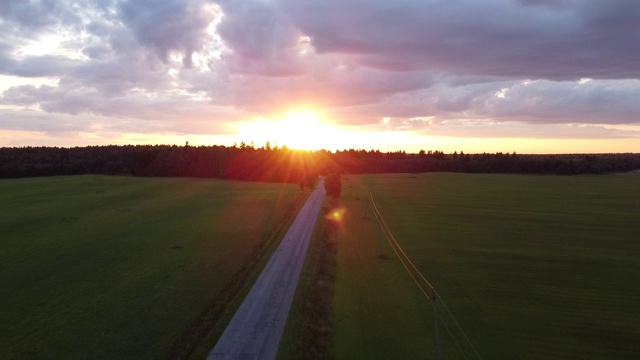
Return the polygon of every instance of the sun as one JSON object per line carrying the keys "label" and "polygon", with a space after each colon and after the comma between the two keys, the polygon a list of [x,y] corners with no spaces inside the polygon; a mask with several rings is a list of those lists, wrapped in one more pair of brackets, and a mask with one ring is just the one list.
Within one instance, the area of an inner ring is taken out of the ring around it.
{"label": "sun", "polygon": [[335,147],[336,142],[340,137],[340,130],[335,126],[324,123],[317,111],[307,110],[293,110],[283,114],[275,119],[261,118],[242,124],[238,130],[238,134],[242,141],[248,144],[252,142],[258,147],[270,142],[271,146],[286,146],[291,149],[308,150],[312,150],[327,149]]}
{"label": "sun", "polygon": [[284,120],[289,126],[296,127],[312,126],[316,126],[320,123],[317,114],[309,110],[298,110],[296,111],[291,111],[287,113]]}

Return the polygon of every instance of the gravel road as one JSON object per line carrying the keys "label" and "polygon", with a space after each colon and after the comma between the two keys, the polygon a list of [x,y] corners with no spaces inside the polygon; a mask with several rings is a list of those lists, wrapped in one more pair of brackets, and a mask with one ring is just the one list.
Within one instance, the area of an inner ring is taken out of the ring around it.
{"label": "gravel road", "polygon": [[306,254],[307,249],[325,193],[324,178],[320,178],[317,186],[310,196],[252,288],[213,349],[208,356],[207,360],[220,359],[275,359],[280,339],[282,335]]}

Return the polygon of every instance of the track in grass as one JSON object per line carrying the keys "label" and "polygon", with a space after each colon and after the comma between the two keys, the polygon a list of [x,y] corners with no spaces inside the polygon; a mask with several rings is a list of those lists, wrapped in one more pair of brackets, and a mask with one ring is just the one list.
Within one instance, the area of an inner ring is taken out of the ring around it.
{"label": "track in grass", "polygon": [[0,314],[4,329],[0,338],[3,358],[62,358],[69,359],[104,358],[125,358],[146,359],[166,357],[173,344],[255,254],[255,250],[271,238],[273,230],[290,210],[298,193],[297,186],[281,184],[264,184],[188,179],[150,179],[98,176],[74,176],[0,181]]}
{"label": "track in grass", "polygon": [[[482,358],[554,359],[569,358],[636,358],[640,353],[637,340],[640,336],[638,304],[640,296],[633,288],[640,278],[640,250],[638,241],[640,210],[640,177],[632,175],[567,177],[445,174],[399,174],[362,176],[362,182],[371,188],[384,219],[402,247],[443,297]],[[416,300],[417,290],[401,265],[391,266],[389,261],[375,260],[378,246],[378,230],[363,218],[363,194],[353,178],[343,184],[343,201],[350,215],[346,219],[338,250],[338,281],[336,289],[336,353],[338,358],[354,357],[385,358],[392,352],[407,357],[435,357],[431,307]],[[450,342],[442,332],[443,358],[464,358]],[[384,250],[390,257],[391,249],[385,246]]]}
{"label": "track in grass", "polygon": [[[442,297],[421,271],[417,267],[396,239],[386,223],[381,213],[376,204],[370,189],[366,186],[362,186],[367,195],[366,199],[379,228],[381,236],[384,237],[396,258],[402,265],[406,271],[407,275],[413,280],[417,288],[432,305],[434,310],[434,330],[436,341],[436,358],[441,359],[441,350],[439,326],[441,322],[450,338],[456,346],[460,354],[465,358],[471,357],[481,359],[481,358],[474,346],[449,309]],[[444,309],[444,313],[437,311],[439,302]],[[383,258],[387,258],[381,251],[378,257]],[[462,339],[458,341],[460,335]],[[469,357],[466,352],[470,352]]]}

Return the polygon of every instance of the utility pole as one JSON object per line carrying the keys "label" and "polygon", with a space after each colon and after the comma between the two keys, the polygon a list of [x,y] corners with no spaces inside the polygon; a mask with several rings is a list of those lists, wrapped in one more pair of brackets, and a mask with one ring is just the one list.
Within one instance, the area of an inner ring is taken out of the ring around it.
{"label": "utility pole", "polygon": [[379,229],[378,233],[379,247],[379,258],[384,258],[382,247],[383,242],[382,241],[383,232],[382,227],[381,220],[380,222],[379,218],[377,214],[376,217],[378,220]]}
{"label": "utility pole", "polygon": [[435,292],[435,291],[432,287],[432,301],[434,313],[435,338],[436,342],[436,355],[437,355],[436,359],[438,360],[442,359],[441,358],[440,339],[439,338],[438,319],[437,310],[437,298]]}
{"label": "utility pole", "polygon": [[367,202],[368,200],[366,188],[362,187],[363,193],[363,199],[362,197],[363,202],[364,216],[365,220],[367,217]]}

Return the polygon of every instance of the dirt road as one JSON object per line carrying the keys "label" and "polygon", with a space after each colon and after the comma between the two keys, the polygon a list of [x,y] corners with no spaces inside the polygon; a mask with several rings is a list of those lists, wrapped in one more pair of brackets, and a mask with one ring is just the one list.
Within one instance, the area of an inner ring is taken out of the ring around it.
{"label": "dirt road", "polygon": [[324,178],[320,178],[316,188],[310,196],[252,288],[213,349],[207,358],[208,360],[219,359],[275,359],[279,342],[281,338],[305,257],[309,241],[314,229],[316,218],[325,194]]}

